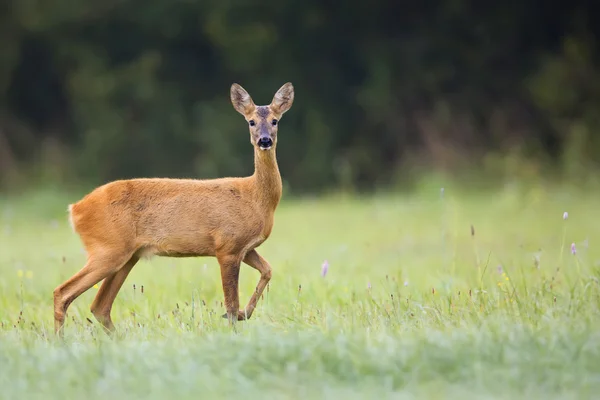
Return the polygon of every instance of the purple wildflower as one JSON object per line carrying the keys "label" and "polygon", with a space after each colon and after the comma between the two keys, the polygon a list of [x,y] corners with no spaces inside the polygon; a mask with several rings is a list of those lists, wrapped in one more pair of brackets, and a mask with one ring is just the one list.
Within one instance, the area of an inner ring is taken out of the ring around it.
{"label": "purple wildflower", "polygon": [[368,290],[371,290],[371,284],[369,281],[367,286]]}
{"label": "purple wildflower", "polygon": [[577,255],[575,254],[577,253],[575,243],[572,243],[571,246],[571,252],[573,255]]}
{"label": "purple wildflower", "polygon": [[563,214],[563,220],[567,220],[569,215],[568,212],[565,211]]}
{"label": "purple wildflower", "polygon": [[497,271],[500,275],[501,274],[503,273],[503,269],[501,265],[498,265],[497,267]]}
{"label": "purple wildflower", "polygon": [[325,277],[328,271],[329,265],[329,264],[327,260],[325,260],[322,265],[321,276],[324,277]]}

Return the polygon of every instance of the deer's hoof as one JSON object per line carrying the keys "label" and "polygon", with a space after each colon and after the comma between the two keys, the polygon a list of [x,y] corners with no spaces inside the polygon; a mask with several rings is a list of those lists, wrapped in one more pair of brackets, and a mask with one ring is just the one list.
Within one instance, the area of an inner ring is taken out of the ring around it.
{"label": "deer's hoof", "polygon": [[[246,320],[246,316],[244,312],[242,311],[238,311],[237,320],[238,321],[242,321]],[[227,319],[228,317],[227,313],[226,313],[222,315],[222,319],[223,318]]]}

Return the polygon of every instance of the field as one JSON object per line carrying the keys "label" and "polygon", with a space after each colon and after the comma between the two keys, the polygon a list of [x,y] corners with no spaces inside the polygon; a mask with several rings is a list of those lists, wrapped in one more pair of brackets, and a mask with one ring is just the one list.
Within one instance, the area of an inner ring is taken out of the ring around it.
{"label": "field", "polygon": [[[277,212],[273,236],[258,250],[273,266],[273,279],[251,320],[240,323],[234,333],[225,321],[218,265],[214,259],[177,259],[159,258],[138,262],[117,298],[112,313],[118,335],[108,338],[88,310],[97,288],[90,289],[69,307],[64,342],[53,337],[52,290],[84,265],[85,258],[78,237],[71,232],[66,216],[66,205],[83,194],[43,191],[21,196],[0,195],[0,398],[132,399],[137,398],[276,398],[281,399],[332,398],[358,399],[453,398],[502,399],[529,398],[593,398],[600,391],[600,290],[599,285],[600,193],[573,189],[515,185],[482,194],[431,184],[420,187],[415,193],[359,197],[337,196],[284,200]],[[247,266],[242,266],[240,300],[245,305],[258,280],[258,273]]]}

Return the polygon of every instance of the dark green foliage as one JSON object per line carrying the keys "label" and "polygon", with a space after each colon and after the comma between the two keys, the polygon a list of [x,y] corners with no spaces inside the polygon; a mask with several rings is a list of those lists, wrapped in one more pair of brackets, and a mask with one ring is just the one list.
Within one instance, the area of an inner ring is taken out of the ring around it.
{"label": "dark green foliage", "polygon": [[575,177],[594,165],[600,151],[600,136],[594,133],[600,123],[600,77],[594,15],[600,15],[600,7],[589,2],[470,2],[463,0],[411,2],[375,0],[367,2],[289,1],[108,0],[104,2],[75,2],[64,0],[6,0],[0,7],[0,181],[35,171],[41,167],[45,179],[66,181],[77,179],[96,184],[110,179],[139,176],[208,177],[249,174],[252,170],[252,152],[245,123],[229,103],[229,87],[233,81],[245,86],[257,103],[267,104],[281,84],[291,80],[296,88],[296,102],[282,122],[278,154],[283,175],[295,192],[318,190],[328,186],[365,187],[397,183],[410,167],[435,168],[449,171],[476,165],[505,173],[516,167],[502,156],[516,157],[518,166],[536,170],[544,160],[551,160],[559,171]]}

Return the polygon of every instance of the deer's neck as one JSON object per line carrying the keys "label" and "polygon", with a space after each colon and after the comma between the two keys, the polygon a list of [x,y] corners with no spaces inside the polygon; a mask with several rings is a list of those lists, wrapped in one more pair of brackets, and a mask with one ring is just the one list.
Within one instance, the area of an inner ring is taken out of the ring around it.
{"label": "deer's neck", "polygon": [[268,151],[259,150],[255,148],[255,152],[254,156],[255,162],[255,171],[253,177],[256,183],[257,194],[263,206],[269,209],[275,210],[280,200],[282,193],[282,182],[276,158],[275,149]]}

